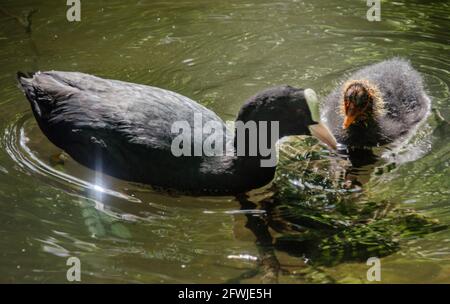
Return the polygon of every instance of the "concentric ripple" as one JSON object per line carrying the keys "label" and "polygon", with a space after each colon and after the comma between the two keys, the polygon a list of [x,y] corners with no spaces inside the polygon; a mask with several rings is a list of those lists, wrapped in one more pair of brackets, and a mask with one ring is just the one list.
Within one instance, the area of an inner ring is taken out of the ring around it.
{"label": "concentric ripple", "polygon": [[[245,100],[264,88],[282,84],[313,89],[323,98],[346,76],[364,66],[396,56],[408,58],[423,76],[427,94],[432,98],[432,113],[408,144],[398,150],[386,152],[380,164],[359,168],[351,172],[365,181],[361,189],[351,195],[377,202],[387,202],[386,212],[393,206],[411,209],[446,225],[450,224],[449,145],[450,89],[449,26],[450,4],[440,1],[413,0],[402,2],[382,2],[382,22],[369,22],[366,18],[367,7],[365,1],[339,0],[290,1],[250,0],[212,1],[208,0],[166,1],[112,0],[83,3],[82,23],[68,23],[64,16],[64,5],[54,1],[40,1],[40,11],[33,16],[32,34],[28,35],[15,19],[0,17],[0,219],[1,282],[65,282],[67,256],[79,256],[85,268],[83,282],[258,282],[267,275],[258,263],[268,257],[280,263],[279,281],[290,283],[317,282],[356,282],[365,277],[367,268],[364,262],[344,263],[318,269],[310,266],[304,259],[277,248],[261,245],[259,231],[276,211],[280,225],[269,231],[275,237],[288,236],[283,219],[295,217],[296,204],[302,204],[306,211],[310,202],[325,202],[327,197],[312,180],[301,184],[317,190],[317,197],[292,203],[288,208],[271,205],[268,193],[252,193],[246,202],[238,202],[234,197],[192,197],[157,192],[144,185],[128,183],[89,170],[69,158],[62,164],[50,162],[51,155],[61,152],[48,141],[36,124],[25,99],[14,83],[16,71],[51,70],[81,71],[103,77],[157,86],[178,92],[202,103],[225,119],[232,120]],[[397,253],[383,258],[383,282],[450,282],[449,229],[403,241]],[[14,15],[21,16],[22,11],[32,5],[32,1],[6,1],[1,7]],[[325,174],[347,169],[336,165],[326,170]],[[299,180],[296,175],[287,180],[294,188]],[[347,191],[342,191],[336,199],[347,199]]]}
{"label": "concentric ripple", "polygon": [[76,190],[82,193],[93,193],[98,192],[102,195],[111,196],[126,200],[133,203],[142,203],[139,199],[126,194],[109,189],[103,187],[78,178],[55,169],[37,157],[27,145],[29,139],[25,133],[25,125],[33,118],[29,112],[19,117],[5,128],[3,139],[5,145],[5,149],[8,154],[20,167],[24,171],[33,174],[37,174],[48,179],[50,181],[59,183],[63,186]]}

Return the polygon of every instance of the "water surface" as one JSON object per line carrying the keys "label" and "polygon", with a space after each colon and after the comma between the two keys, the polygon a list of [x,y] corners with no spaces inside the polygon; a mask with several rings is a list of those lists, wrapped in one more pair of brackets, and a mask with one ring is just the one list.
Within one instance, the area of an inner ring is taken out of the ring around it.
{"label": "water surface", "polygon": [[[269,187],[251,195],[249,204],[233,197],[199,198],[157,192],[146,186],[132,184],[93,172],[68,159],[62,165],[50,158],[59,150],[49,142],[35,124],[28,103],[15,84],[15,71],[53,70],[80,71],[105,77],[166,88],[190,97],[215,111],[225,120],[232,119],[246,99],[262,89],[279,84],[314,88],[322,97],[329,93],[342,77],[363,66],[395,56],[407,57],[424,78],[427,90],[433,101],[433,113],[405,149],[376,164],[351,171],[362,181],[362,189],[340,193],[340,200],[386,202],[390,206],[415,212],[446,225],[450,224],[450,208],[449,77],[450,5],[440,1],[382,2],[382,22],[367,22],[365,1],[270,1],[266,0],[196,1],[82,1],[82,22],[69,23],[65,17],[67,6],[56,1],[6,1],[0,4],[0,174],[0,282],[66,282],[67,258],[74,255],[82,260],[82,282],[165,282],[169,283],[258,282],[268,279],[288,283],[323,282],[365,282],[368,267],[362,259],[332,257],[333,263],[325,263],[322,255],[295,254],[281,246],[261,245],[261,237],[268,233],[275,239],[284,237],[287,230],[270,227],[261,232],[251,228],[253,223],[269,223],[271,207],[260,203],[275,194]],[[399,246],[382,257],[382,282],[450,282],[450,229],[395,239]],[[16,17],[35,7],[40,10],[33,15],[31,33],[27,33]],[[271,278],[260,262],[267,255],[284,269]],[[309,196],[296,198],[300,202],[321,201],[323,190]],[[336,157],[325,151],[321,157],[328,159]],[[298,182],[295,177],[288,180],[296,187]],[[306,185],[314,189],[314,180]]]}

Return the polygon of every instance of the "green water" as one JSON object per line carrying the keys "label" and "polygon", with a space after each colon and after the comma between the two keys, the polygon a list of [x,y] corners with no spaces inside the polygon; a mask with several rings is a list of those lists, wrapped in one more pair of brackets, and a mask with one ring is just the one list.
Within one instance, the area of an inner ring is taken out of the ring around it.
{"label": "green water", "polygon": [[[81,260],[82,282],[166,282],[170,283],[203,282],[366,282],[366,258],[372,255],[381,257],[382,282],[450,283],[450,209],[449,74],[450,4],[439,1],[382,1],[381,22],[367,22],[365,1],[270,1],[264,0],[196,1],[82,1],[82,22],[69,23],[65,18],[67,6],[61,1],[4,1],[0,3],[0,161],[0,282],[66,282],[67,258],[73,256]],[[340,78],[361,67],[394,56],[407,57],[423,76],[435,110],[405,149],[370,166],[353,170],[327,151],[314,154],[301,150],[295,170],[280,168],[274,185],[252,193],[248,199],[230,197],[200,198],[157,192],[145,186],[127,183],[93,172],[68,159],[62,164],[50,159],[58,151],[38,129],[27,102],[15,84],[15,71],[54,70],[80,71],[106,77],[166,88],[190,97],[209,107],[225,119],[233,119],[245,99],[266,87],[281,84],[313,88],[322,96],[330,92]],[[40,9],[32,18],[31,35],[14,17],[34,8]],[[331,176],[342,171],[358,179],[360,186],[343,187],[343,178]],[[304,227],[314,240],[305,244],[299,241]],[[302,174],[303,165],[312,170]],[[317,243],[323,237],[328,243]]]}

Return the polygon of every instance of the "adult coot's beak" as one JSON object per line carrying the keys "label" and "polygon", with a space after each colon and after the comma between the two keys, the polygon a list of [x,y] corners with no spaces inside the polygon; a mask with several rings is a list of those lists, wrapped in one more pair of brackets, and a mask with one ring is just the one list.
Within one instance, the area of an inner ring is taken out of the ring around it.
{"label": "adult coot's beak", "polygon": [[319,124],[310,125],[309,128],[311,135],[317,138],[321,141],[323,142],[333,149],[337,149],[337,141],[327,127],[322,123],[317,123]]}
{"label": "adult coot's beak", "polygon": [[309,125],[309,128],[311,135],[317,138],[329,146],[333,149],[336,149],[337,145],[337,141],[329,130],[324,124],[320,122],[319,103],[316,93],[311,89],[306,89],[304,92],[305,98],[307,102],[311,115],[312,120],[318,124]]}

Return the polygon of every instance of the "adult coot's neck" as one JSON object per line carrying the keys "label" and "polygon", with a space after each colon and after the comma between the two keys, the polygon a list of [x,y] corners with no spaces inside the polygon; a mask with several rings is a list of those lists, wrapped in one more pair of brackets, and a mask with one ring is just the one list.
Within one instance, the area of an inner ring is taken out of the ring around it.
{"label": "adult coot's neck", "polygon": [[242,107],[236,119],[235,128],[234,147],[236,156],[233,166],[237,175],[244,177],[245,183],[249,184],[249,188],[254,188],[262,186],[268,183],[273,178],[277,164],[276,143],[281,137],[292,135],[310,135],[308,126],[315,123],[312,119],[310,111],[308,107],[303,89],[298,89],[288,86],[281,86],[266,90],[250,98]]}

